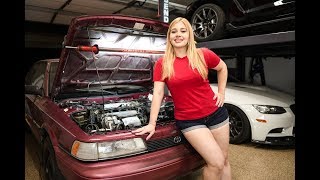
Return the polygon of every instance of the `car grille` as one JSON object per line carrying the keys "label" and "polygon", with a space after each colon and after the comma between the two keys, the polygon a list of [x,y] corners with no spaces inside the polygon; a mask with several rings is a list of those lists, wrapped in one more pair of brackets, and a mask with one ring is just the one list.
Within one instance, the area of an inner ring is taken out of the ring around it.
{"label": "car grille", "polygon": [[295,104],[292,104],[291,106],[290,104],[290,108],[295,115]]}
{"label": "car grille", "polygon": [[187,143],[187,142],[183,135],[176,135],[178,136],[174,136],[162,139],[151,141],[147,141],[148,152],[151,152],[167,148],[178,145],[182,144]]}

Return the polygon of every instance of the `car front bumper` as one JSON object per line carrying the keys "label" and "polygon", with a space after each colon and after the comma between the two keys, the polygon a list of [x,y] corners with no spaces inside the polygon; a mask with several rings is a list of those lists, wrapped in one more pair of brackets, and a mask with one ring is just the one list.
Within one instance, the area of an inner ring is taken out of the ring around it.
{"label": "car front bumper", "polygon": [[293,146],[295,145],[295,137],[290,137],[290,136],[288,137],[267,137],[265,141],[262,141],[252,140],[252,142],[262,144],[278,145],[282,145]]}
{"label": "car front bumper", "polygon": [[295,130],[294,132],[295,126],[295,116],[290,108],[285,108],[286,113],[280,114],[262,114],[255,109],[252,105],[246,105],[241,107],[246,114],[250,122],[251,128],[252,142],[260,143],[264,144],[285,145],[293,145],[295,142]]}
{"label": "car front bumper", "polygon": [[64,151],[59,148],[56,149],[56,157],[59,168],[67,180],[98,179],[123,180],[149,179],[158,180],[173,179],[177,177],[185,175],[200,168],[204,165],[204,161],[199,154],[198,154],[185,145],[179,145],[173,147],[145,154],[129,157],[119,159],[95,162],[82,162],[72,157]]}

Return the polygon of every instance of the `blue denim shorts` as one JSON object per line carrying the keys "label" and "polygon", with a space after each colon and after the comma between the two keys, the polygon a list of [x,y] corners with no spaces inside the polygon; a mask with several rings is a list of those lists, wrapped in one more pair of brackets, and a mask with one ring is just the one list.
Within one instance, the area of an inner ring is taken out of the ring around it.
{"label": "blue denim shorts", "polygon": [[216,111],[209,115],[203,118],[192,120],[176,120],[176,126],[184,133],[191,130],[201,128],[208,128],[211,130],[222,126],[228,123],[229,123],[229,117],[227,109],[224,107],[219,107]]}

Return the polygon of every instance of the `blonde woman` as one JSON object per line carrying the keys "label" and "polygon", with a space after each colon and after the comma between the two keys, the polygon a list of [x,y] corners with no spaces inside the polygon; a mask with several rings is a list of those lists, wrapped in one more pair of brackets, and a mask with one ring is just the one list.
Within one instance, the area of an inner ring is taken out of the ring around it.
{"label": "blonde woman", "polygon": [[[196,48],[193,31],[189,22],[184,18],[178,17],[171,22],[167,34],[167,41],[166,50],[164,56],[155,63],[153,80],[154,82],[154,87],[149,124],[132,132],[136,135],[140,135],[148,133],[147,140],[151,138],[155,131],[157,117],[164,94],[164,88],[166,84],[172,96],[175,108],[174,113],[176,124],[188,141],[203,158],[206,162],[202,175],[204,180],[231,180],[231,170],[228,158],[229,136],[229,118],[227,110],[223,107],[225,94],[225,90],[227,79],[227,65],[214,52],[206,48]],[[208,68],[217,70],[218,84],[218,92],[213,92],[209,85],[208,76]]]}

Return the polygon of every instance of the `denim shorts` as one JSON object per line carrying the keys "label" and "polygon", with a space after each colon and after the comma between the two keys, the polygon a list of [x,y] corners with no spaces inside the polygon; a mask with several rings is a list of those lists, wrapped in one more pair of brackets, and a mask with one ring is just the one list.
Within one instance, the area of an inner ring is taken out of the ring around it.
{"label": "denim shorts", "polygon": [[176,120],[176,126],[184,133],[191,130],[201,128],[208,128],[211,130],[222,126],[228,123],[229,123],[229,117],[227,109],[224,107],[219,107],[216,111],[209,115],[203,118],[192,120]]}

